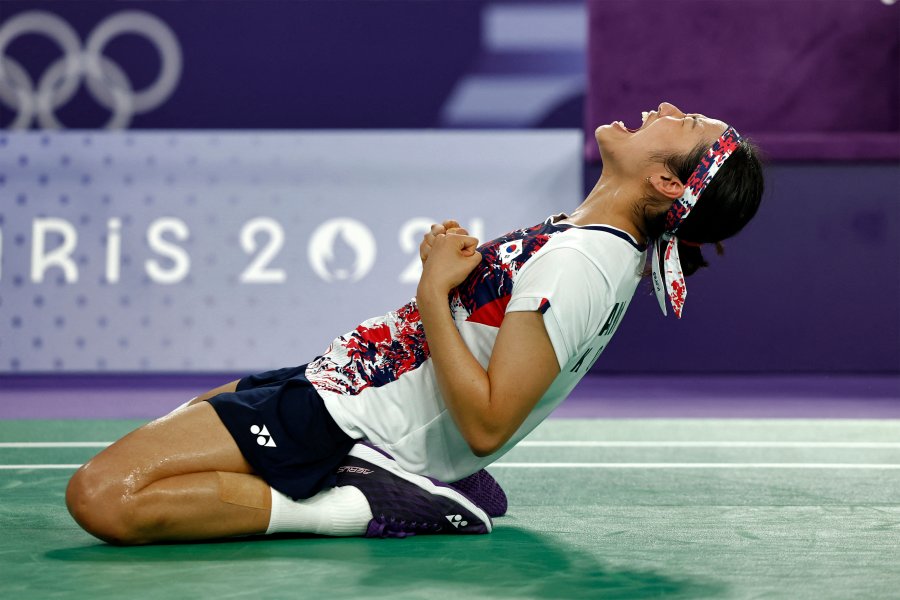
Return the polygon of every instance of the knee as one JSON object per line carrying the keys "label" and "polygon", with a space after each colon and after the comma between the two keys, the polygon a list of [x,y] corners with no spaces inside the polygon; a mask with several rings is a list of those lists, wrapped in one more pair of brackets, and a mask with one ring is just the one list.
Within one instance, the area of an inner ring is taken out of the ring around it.
{"label": "knee", "polygon": [[106,472],[102,467],[88,463],[80,468],[70,480],[66,492],[66,502],[68,510],[74,519],[84,530],[107,543],[119,545],[130,545],[142,543],[141,535],[135,522],[135,515],[131,507],[133,499],[122,477]]}

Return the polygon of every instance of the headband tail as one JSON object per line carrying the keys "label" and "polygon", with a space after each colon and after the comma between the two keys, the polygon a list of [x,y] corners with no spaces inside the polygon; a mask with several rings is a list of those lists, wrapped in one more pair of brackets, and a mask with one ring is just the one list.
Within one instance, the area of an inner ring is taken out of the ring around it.
{"label": "headband tail", "polygon": [[664,316],[667,315],[666,296],[665,290],[666,286],[665,282],[662,277],[660,267],[661,262],[660,245],[665,241],[661,238],[653,241],[652,265],[651,269],[654,291],[661,309]]}
{"label": "headband tail", "polygon": [[[668,294],[675,316],[680,319],[686,296],[686,285],[680,262],[677,238],[675,234],[688,216],[699,198],[722,165],[737,148],[742,138],[732,127],[728,127],[716,142],[711,146],[686,183],[683,195],[675,201],[666,215],[665,233],[654,244],[653,267],[653,281],[656,294],[664,315],[666,314],[665,297]],[[660,260],[659,255],[662,243],[666,243],[664,257]],[[661,261],[664,275],[659,272]]]}
{"label": "headband tail", "polygon": [[678,249],[678,237],[672,236],[669,240],[665,250],[664,261],[665,280],[666,290],[673,308],[673,312],[680,320],[687,293],[685,279],[682,271]]}

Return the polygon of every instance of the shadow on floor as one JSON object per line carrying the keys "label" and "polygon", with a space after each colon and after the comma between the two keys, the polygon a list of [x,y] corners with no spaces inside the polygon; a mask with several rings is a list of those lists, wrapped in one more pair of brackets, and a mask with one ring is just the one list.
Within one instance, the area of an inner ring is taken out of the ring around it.
{"label": "shadow on floor", "polygon": [[[429,588],[442,589],[454,597],[463,597],[467,594],[496,597],[597,598],[625,599],[655,597],[678,598],[705,598],[725,595],[726,588],[721,582],[674,576],[650,570],[613,567],[593,554],[562,542],[554,536],[511,526],[500,526],[492,535],[462,538],[454,536],[425,536],[404,540],[341,539],[314,537],[238,539],[212,543],[168,545],[122,548],[101,544],[48,551],[45,558],[70,562],[90,562],[95,569],[104,563],[139,565],[153,564],[158,576],[165,576],[161,563],[240,562],[242,571],[267,570],[266,563],[290,562],[305,589],[317,586],[315,573],[320,573],[333,593],[343,580],[347,585],[356,586],[360,595],[422,591]],[[615,554],[615,548],[598,548],[598,553]]]}

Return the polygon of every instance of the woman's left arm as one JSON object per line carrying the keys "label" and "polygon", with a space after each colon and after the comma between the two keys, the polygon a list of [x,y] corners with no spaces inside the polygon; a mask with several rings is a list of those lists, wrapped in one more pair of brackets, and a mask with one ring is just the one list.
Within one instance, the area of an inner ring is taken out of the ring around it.
{"label": "woman's left arm", "polygon": [[479,364],[459,334],[448,307],[448,295],[480,262],[481,256],[475,249],[478,240],[466,235],[437,235],[425,263],[416,296],[438,384],[446,405],[462,435],[474,453],[479,456],[486,456],[498,450],[516,431],[559,373],[559,365],[540,313],[536,311],[507,313],[501,325],[487,371]]}

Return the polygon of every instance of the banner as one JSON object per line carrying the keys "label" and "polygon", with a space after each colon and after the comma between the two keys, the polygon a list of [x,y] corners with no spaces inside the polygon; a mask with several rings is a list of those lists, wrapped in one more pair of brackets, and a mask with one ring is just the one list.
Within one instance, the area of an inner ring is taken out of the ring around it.
{"label": "banner", "polygon": [[7,133],[0,138],[0,372],[89,371],[248,371],[304,363],[323,351],[332,339],[371,317],[399,307],[414,295],[420,271],[418,245],[429,224],[453,217],[483,240],[575,207],[582,200],[581,131],[560,130],[551,132],[263,132]]}
{"label": "banner", "polygon": [[586,11],[582,0],[411,2],[407,0],[266,0],[171,2],[167,0],[4,0],[0,6],[0,127],[14,129],[40,128],[257,129],[492,127],[580,127],[585,83]]}

